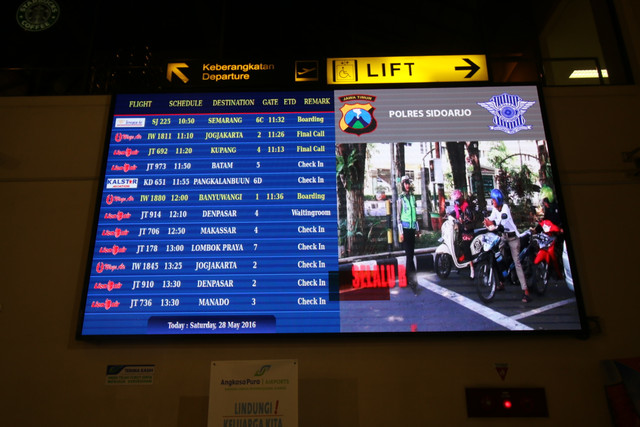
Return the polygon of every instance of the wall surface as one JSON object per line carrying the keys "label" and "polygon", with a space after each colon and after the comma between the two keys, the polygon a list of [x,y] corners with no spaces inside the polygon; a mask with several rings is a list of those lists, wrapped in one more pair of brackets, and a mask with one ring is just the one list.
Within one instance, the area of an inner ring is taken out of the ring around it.
{"label": "wall surface", "polygon": [[[630,244],[640,238],[631,218],[640,210],[638,199],[639,178],[629,178],[620,153],[638,147],[634,121],[640,102],[636,87],[616,88],[546,89],[545,98],[576,254],[587,314],[598,318],[603,331],[586,340],[567,337],[526,338],[434,337],[403,339],[280,338],[236,339],[221,337],[183,341],[90,343],[74,340],[94,209],[109,101],[109,97],[23,98],[0,99],[0,120],[4,138],[0,151],[0,222],[5,225],[0,263],[3,278],[0,290],[0,364],[2,371],[0,406],[4,425],[110,426],[116,424],[123,426],[205,426],[210,360],[299,359],[300,389],[300,422],[301,426],[408,425],[483,425],[483,421],[466,419],[464,387],[485,386],[511,387],[536,386],[547,388],[550,417],[542,425],[606,425],[610,423],[600,362],[604,359],[639,356],[638,303],[640,296],[636,249]],[[107,364],[152,364],[157,367],[153,386],[105,386]],[[508,363],[510,369],[504,382],[496,372],[496,363]],[[521,425],[541,425],[541,421],[521,420]]]}
{"label": "wall surface", "polygon": [[[640,108],[640,88],[633,87],[547,88],[544,92],[547,111],[587,314],[598,319],[601,330],[585,340],[565,336],[517,338],[474,337],[368,338],[250,338],[213,337],[209,339],[97,342],[76,341],[75,337],[108,114],[109,97],[64,97],[0,98],[0,222],[3,226],[0,266],[0,424],[8,426],[206,426],[210,361],[216,360],[299,359],[300,426],[515,425],[514,420],[467,419],[464,394],[465,387],[545,387],[548,400],[550,418],[517,421],[517,425],[560,425],[611,426],[601,360],[640,356],[639,310],[640,290],[637,250],[640,178],[628,176],[633,165],[622,162],[622,153],[638,148],[638,112]],[[113,364],[155,364],[154,384],[146,386],[105,386],[106,366]],[[638,29],[624,31],[633,63],[638,56]],[[635,22],[639,7],[623,0],[622,15]],[[495,370],[497,364],[508,363],[508,374],[503,381]]]}

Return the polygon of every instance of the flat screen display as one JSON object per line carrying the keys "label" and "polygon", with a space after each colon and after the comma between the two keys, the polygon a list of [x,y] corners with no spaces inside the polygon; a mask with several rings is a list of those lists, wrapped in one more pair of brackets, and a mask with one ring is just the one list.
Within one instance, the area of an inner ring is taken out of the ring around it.
{"label": "flat screen display", "polygon": [[404,333],[576,331],[583,330],[579,289],[574,284],[568,232],[537,86],[499,86],[268,92],[171,93],[117,94],[113,98],[95,226],[87,270],[79,337],[154,335]]}

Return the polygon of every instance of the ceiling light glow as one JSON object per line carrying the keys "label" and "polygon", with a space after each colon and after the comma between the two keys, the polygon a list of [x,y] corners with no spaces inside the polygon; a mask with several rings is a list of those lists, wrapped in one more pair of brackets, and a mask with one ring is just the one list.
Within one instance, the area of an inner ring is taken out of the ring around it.
{"label": "ceiling light glow", "polygon": [[[582,70],[574,70],[569,77],[570,78],[599,78],[598,70],[596,69],[584,69]],[[601,71],[603,79],[604,78],[608,78],[608,73],[606,69],[602,69]]]}

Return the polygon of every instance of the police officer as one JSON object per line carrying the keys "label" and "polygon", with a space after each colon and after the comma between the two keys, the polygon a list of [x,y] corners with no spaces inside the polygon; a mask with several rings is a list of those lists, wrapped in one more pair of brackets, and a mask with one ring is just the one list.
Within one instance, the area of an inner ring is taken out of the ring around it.
{"label": "police officer", "polygon": [[409,176],[404,175],[401,180],[401,186],[402,192],[398,201],[398,209],[400,218],[399,223],[399,230],[401,230],[401,236],[406,257],[406,268],[407,282],[416,295],[418,292],[417,273],[414,258],[416,233],[418,229],[416,206],[416,200],[413,191],[412,181]]}

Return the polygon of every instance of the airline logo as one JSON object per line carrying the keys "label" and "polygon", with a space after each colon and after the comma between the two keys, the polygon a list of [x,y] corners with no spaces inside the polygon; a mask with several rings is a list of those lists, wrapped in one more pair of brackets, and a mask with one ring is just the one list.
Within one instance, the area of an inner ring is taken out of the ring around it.
{"label": "airline logo", "polygon": [[115,123],[115,128],[145,128],[146,118],[132,118],[126,117],[128,118],[116,118]]}
{"label": "airline logo", "polygon": [[122,165],[112,165],[111,170],[114,171],[123,171],[126,173],[130,171],[134,171],[137,170],[137,165],[133,164],[133,165],[126,163]]}
{"label": "airline logo", "polygon": [[109,253],[114,255],[114,256],[121,253],[125,253],[128,249],[125,247],[120,247],[117,245],[112,246],[114,247],[101,247],[99,251],[99,253]]}
{"label": "airline logo", "polygon": [[122,271],[126,270],[126,266],[122,263],[119,265],[115,265],[107,263],[102,262],[98,262],[96,265],[95,271],[99,274],[104,273],[102,272],[108,271],[106,272]]}
{"label": "airline logo", "polygon": [[114,203],[118,203],[133,202],[134,200],[133,196],[126,197],[122,197],[115,195],[110,194],[106,196],[105,201],[107,205],[111,205]]}
{"label": "airline logo", "polygon": [[102,308],[106,310],[108,310],[112,308],[116,308],[120,306],[120,302],[116,300],[117,301],[113,301],[109,299],[107,299],[103,302],[97,301],[93,301],[91,304],[91,308]]}
{"label": "airline logo", "polygon": [[115,230],[105,229],[102,232],[102,236],[112,236],[118,238],[121,236],[126,236],[130,233],[129,232],[128,228],[123,230],[119,228],[115,228]]}
{"label": "airline logo", "polygon": [[121,289],[123,285],[121,282],[115,282],[110,280],[106,283],[96,282],[94,285],[94,289],[99,290],[106,290],[110,292],[113,290]]}
{"label": "airline logo", "polygon": [[120,133],[120,132],[115,134],[114,138],[115,142],[121,142],[124,140],[128,141],[137,140],[141,140],[143,135],[139,134],[135,135],[131,135],[124,133]]}
{"label": "airline logo", "polygon": [[128,219],[132,218],[130,213],[125,213],[121,211],[116,212],[118,213],[105,213],[104,218],[105,219],[116,219],[120,221],[124,219]]}
{"label": "airline logo", "polygon": [[127,148],[123,150],[116,149],[113,153],[114,156],[124,156],[128,157],[138,155],[140,150]]}
{"label": "airline logo", "polygon": [[133,189],[138,187],[138,178],[108,178],[106,186],[107,189]]}

